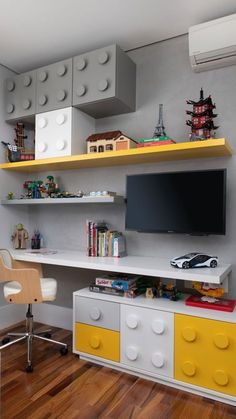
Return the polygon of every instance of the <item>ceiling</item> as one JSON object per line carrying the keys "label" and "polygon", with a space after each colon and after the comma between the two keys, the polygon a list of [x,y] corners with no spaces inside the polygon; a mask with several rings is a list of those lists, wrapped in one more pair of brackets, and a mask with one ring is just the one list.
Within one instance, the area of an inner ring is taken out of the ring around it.
{"label": "ceiling", "polygon": [[231,14],[236,12],[236,0],[111,0],[0,0],[0,63],[16,71],[21,72],[60,60],[84,52],[114,43],[119,44],[123,50],[128,50],[187,33],[189,26]]}

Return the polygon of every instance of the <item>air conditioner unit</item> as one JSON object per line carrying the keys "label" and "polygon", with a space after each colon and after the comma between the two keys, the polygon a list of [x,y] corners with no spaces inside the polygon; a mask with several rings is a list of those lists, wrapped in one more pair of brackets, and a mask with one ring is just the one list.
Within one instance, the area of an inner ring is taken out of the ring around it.
{"label": "air conditioner unit", "polygon": [[236,64],[236,13],[228,16],[190,27],[189,30],[189,51],[191,66],[195,72],[199,72],[207,70],[214,69],[230,65]]}

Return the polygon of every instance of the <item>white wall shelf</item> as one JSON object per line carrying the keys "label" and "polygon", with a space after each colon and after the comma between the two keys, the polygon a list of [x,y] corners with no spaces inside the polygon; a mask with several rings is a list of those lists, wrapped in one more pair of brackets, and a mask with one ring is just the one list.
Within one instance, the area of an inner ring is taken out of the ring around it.
{"label": "white wall shelf", "polygon": [[98,197],[86,196],[79,198],[50,198],[28,199],[19,199],[5,200],[1,200],[1,205],[44,205],[67,204],[93,204],[91,203],[100,204],[104,204],[108,203],[115,204],[119,204],[124,203],[124,197],[116,195],[118,196],[104,196]]}

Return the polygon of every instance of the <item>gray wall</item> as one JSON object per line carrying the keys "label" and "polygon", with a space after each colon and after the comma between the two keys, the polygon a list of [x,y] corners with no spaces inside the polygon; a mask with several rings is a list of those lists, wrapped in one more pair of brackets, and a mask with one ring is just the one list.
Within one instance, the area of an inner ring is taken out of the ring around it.
{"label": "gray wall", "polygon": [[[0,205],[0,248],[5,247],[11,247],[11,235],[14,229],[14,225],[21,222],[27,226],[29,226],[28,212],[26,208],[11,208],[9,211],[9,208]],[[4,120],[4,109],[3,86],[3,81],[13,73],[4,67],[0,65],[0,141],[8,141],[13,143],[14,135],[14,131],[13,126],[6,124]],[[20,181],[24,180],[23,179],[23,175],[20,175],[13,172],[11,173],[6,171],[0,170],[0,196],[1,198],[6,196],[7,192],[16,191]],[[0,143],[0,161],[5,163],[5,151],[2,145]],[[2,297],[1,286],[0,291],[0,306],[6,304]]]}
{"label": "gray wall", "polygon": [[[137,64],[137,111],[134,113],[96,120],[96,132],[114,129],[120,129],[133,138],[152,135],[157,120],[159,103],[164,103],[164,117],[167,134],[179,142],[187,141],[189,131],[185,124],[186,116],[185,111],[188,107],[185,99],[198,99],[200,88],[204,88],[205,95],[211,94],[216,103],[218,116],[216,122],[220,127],[217,132],[217,138],[225,137],[234,149],[234,139],[236,135],[235,123],[236,97],[236,67],[232,66],[217,70],[196,74],[192,72],[189,62],[187,37],[183,36],[130,52],[130,56]],[[126,231],[128,254],[145,255],[170,258],[191,251],[200,251],[219,255],[221,262],[233,263],[233,274],[230,295],[236,297],[236,225],[235,221],[236,203],[235,181],[236,163],[234,156],[229,158],[213,158],[151,164],[94,169],[87,169],[54,173],[60,184],[67,190],[74,191],[81,189],[85,191],[94,190],[112,190],[125,194],[125,179],[127,174],[197,169],[228,168],[227,225],[227,236],[192,237],[183,235],[145,234]],[[125,206],[83,205],[79,206],[30,207],[31,231],[35,226],[41,230],[45,238],[45,242],[48,247],[85,250],[85,219],[105,219],[112,227],[124,231]],[[72,304],[71,292],[84,286],[94,277],[94,273],[80,270],[48,268],[44,272],[59,277],[59,292],[56,304],[67,306]]]}

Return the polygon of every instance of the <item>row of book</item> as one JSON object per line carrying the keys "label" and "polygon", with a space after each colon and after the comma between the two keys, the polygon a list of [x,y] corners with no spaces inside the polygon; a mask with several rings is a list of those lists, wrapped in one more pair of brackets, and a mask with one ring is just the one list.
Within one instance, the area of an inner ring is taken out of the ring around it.
{"label": "row of book", "polygon": [[109,230],[105,222],[95,222],[87,220],[86,224],[87,246],[87,256],[91,256],[95,257],[97,256],[104,257],[108,256],[115,257],[122,257],[126,255],[125,237],[123,236],[121,232]]}
{"label": "row of book", "polygon": [[146,285],[142,276],[137,275],[113,274],[109,274],[103,276],[97,277],[94,282],[94,283],[89,286],[90,291],[98,293],[113,295],[130,298],[135,298],[135,297],[144,293],[146,289]]}

